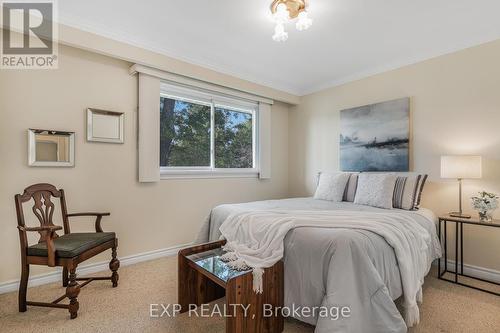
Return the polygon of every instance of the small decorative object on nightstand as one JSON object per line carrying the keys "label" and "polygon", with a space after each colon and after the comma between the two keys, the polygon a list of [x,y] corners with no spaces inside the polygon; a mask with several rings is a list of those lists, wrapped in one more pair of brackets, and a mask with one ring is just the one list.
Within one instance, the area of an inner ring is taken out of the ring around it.
{"label": "small decorative object on nightstand", "polygon": [[[450,282],[499,296],[500,296],[500,293],[467,284],[464,282],[460,281],[459,277],[465,277],[489,283],[493,285],[500,286],[500,283],[477,277],[472,276],[464,272],[463,251],[463,237],[464,239],[463,228],[464,224],[476,227],[489,227],[500,228],[500,220],[493,220],[490,222],[486,223],[478,219],[463,218],[459,218],[449,215],[439,216],[438,236],[443,245],[444,251],[443,257],[444,261],[444,270],[440,269],[443,267],[441,257],[438,262],[438,278]],[[455,267],[453,271],[448,270],[448,261],[447,238],[448,224],[455,224],[455,263],[450,265]],[[445,277],[447,273],[452,275],[452,279]]]}
{"label": "small decorative object on nightstand", "polygon": [[481,156],[441,156],[441,178],[446,178],[457,179],[459,183],[459,212],[450,212],[450,216],[460,218],[471,218],[470,215],[463,214],[462,207],[462,179],[468,179],[481,178],[482,169]]}
{"label": "small decorative object on nightstand", "polygon": [[481,221],[486,222],[491,222],[493,219],[493,214],[494,210],[498,208],[498,201],[499,197],[496,194],[483,191],[479,192],[478,196],[473,196],[471,199],[473,208],[478,211],[479,217]]}

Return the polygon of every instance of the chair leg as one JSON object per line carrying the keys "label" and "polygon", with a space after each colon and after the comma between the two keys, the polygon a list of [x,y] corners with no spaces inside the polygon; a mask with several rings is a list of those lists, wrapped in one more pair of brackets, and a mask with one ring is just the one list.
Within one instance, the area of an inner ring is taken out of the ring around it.
{"label": "chair leg", "polygon": [[19,307],[19,312],[23,312],[27,311],[27,299],[26,301],[27,295],[27,288],[29,275],[29,271],[30,269],[28,264],[26,264],[22,266],[22,270],[20,283],[18,299]]}
{"label": "chair leg", "polygon": [[112,259],[109,264],[109,267],[112,272],[111,280],[113,285],[113,288],[118,286],[119,275],[117,271],[120,266],[120,262],[117,258],[117,253],[116,246],[112,248]]}
{"label": "chair leg", "polygon": [[77,301],[77,297],[80,291],[80,287],[78,283],[76,281],[76,267],[72,267],[69,271],[69,281],[68,285],[66,289],[66,296],[69,298],[70,302],[69,307],[70,317],[71,319],[75,319],[77,317],[77,313],[79,308],[79,302]]}
{"label": "chair leg", "polygon": [[67,267],[63,267],[62,274],[62,283],[63,287],[67,287],[68,285],[68,271]]}

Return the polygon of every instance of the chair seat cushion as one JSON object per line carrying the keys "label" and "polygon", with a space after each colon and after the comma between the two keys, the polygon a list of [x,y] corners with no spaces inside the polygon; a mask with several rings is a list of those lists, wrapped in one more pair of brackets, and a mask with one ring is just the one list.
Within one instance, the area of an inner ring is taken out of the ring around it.
{"label": "chair seat cushion", "polygon": [[[116,236],[114,232],[103,232],[101,233],[72,233],[64,235],[54,239],[54,243],[56,251],[56,257],[67,258],[72,258],[88,250],[114,239]],[[44,242],[29,246],[27,250],[27,255],[32,256],[47,256],[47,250],[46,243]]]}

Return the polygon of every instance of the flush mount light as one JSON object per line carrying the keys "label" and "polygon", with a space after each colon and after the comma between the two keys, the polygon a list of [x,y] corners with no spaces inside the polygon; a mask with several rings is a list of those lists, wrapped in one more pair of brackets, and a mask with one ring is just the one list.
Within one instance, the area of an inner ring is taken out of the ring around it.
{"label": "flush mount light", "polygon": [[276,23],[274,36],[272,36],[273,40],[280,42],[288,40],[288,34],[285,30],[285,24],[292,20],[297,19],[296,28],[300,31],[308,29],[312,24],[312,20],[308,16],[306,0],[274,0],[271,5],[271,10],[275,23]]}

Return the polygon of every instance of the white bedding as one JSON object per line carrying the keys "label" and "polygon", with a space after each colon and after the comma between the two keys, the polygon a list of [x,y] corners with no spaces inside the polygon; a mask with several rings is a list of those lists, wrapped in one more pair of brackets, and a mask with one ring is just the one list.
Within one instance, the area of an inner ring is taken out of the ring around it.
{"label": "white bedding", "polygon": [[[285,306],[331,307],[349,306],[351,310],[351,317],[337,320],[329,318],[294,316],[298,319],[317,326],[315,332],[406,332],[406,326],[393,301],[402,294],[401,276],[394,250],[381,235],[376,232],[346,226],[341,228],[320,228],[312,226],[294,228],[287,233],[284,243],[285,281]],[[374,212],[406,216],[427,232],[431,241],[425,250],[423,272],[427,273],[432,260],[440,256],[440,247],[436,236],[435,217],[430,211],[423,209],[417,212],[400,210],[386,210],[344,202],[337,203],[307,198],[297,198],[218,206],[212,212],[197,241],[201,242],[219,239],[221,224],[231,215],[243,212],[278,210],[285,211],[292,215],[304,210],[320,212],[341,211],[348,216],[350,212]]]}

